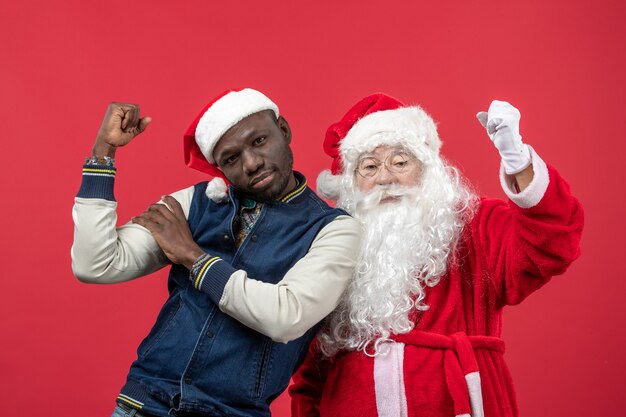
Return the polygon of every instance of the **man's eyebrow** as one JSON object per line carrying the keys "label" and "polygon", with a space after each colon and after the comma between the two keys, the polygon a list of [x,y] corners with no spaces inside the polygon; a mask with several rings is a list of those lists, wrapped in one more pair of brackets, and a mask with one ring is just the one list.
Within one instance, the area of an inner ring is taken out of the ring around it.
{"label": "man's eyebrow", "polygon": [[[246,141],[247,140],[254,139],[259,136],[263,136],[269,133],[270,129],[266,128],[253,128],[249,130],[242,133]],[[231,144],[225,143],[220,153],[221,155],[232,152],[237,150],[237,145]]]}
{"label": "man's eyebrow", "polygon": [[244,132],[243,131],[243,135],[246,140],[260,136],[264,136],[269,134],[271,130],[270,128],[265,127],[261,127],[259,128],[250,128],[252,129]]}

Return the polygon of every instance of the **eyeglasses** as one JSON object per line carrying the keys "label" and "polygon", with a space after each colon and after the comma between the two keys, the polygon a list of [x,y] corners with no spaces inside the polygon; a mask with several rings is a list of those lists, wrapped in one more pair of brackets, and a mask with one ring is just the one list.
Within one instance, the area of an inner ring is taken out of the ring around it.
{"label": "eyeglasses", "polygon": [[355,170],[359,175],[365,178],[371,178],[377,175],[383,165],[384,165],[389,172],[399,174],[409,170],[416,162],[416,158],[405,151],[399,150],[391,153],[385,158],[384,163],[373,157],[366,157],[359,160],[357,167]]}

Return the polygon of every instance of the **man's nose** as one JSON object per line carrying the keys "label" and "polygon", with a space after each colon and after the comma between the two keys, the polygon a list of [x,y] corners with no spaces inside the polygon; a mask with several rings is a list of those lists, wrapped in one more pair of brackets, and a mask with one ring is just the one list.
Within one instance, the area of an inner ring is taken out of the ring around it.
{"label": "man's nose", "polygon": [[375,183],[378,185],[383,185],[392,184],[396,182],[396,177],[384,164],[382,165],[381,165],[379,170],[376,176],[375,177]]}
{"label": "man's nose", "polygon": [[258,171],[264,165],[264,161],[262,157],[253,151],[244,151],[242,154],[243,163],[243,167],[246,174],[252,174]]}

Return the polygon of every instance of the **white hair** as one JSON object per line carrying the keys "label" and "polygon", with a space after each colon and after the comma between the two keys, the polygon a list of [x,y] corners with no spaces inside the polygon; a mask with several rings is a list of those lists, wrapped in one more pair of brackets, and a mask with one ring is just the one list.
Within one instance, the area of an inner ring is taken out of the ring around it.
{"label": "white hair", "polygon": [[[435,153],[426,151],[418,156],[422,168],[418,185],[410,187],[397,185],[379,186],[366,193],[359,192],[355,185],[354,171],[355,159],[348,160],[342,179],[339,205],[364,223],[365,231],[364,241],[353,278],[335,311],[330,315],[318,336],[323,353],[330,357],[341,350],[359,350],[370,356],[380,354],[385,341],[390,340],[390,335],[405,333],[413,329],[415,314],[429,309],[425,302],[425,287],[434,287],[446,272],[448,263],[464,226],[473,215],[477,199],[455,168],[449,165]],[[380,204],[381,199],[391,196],[398,198],[397,202]]]}

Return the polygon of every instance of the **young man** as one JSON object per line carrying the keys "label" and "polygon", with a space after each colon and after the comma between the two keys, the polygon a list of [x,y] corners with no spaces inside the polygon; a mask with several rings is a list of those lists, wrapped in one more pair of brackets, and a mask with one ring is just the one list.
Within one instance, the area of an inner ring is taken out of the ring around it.
{"label": "young man", "polygon": [[128,224],[117,228],[113,184],[116,171],[112,161],[118,148],[125,145],[147,128],[151,118],[140,116],[138,105],[113,103],[109,106],[92,152],[83,169],[83,181],[74,205],[75,237],[72,252],[74,274],[82,281],[96,283],[121,282],[143,276],[172,263],[168,283],[170,293],[151,331],[138,348],[138,356],[117,399],[116,416],[269,416],[269,404],[285,389],[317,329],[316,324],[335,307],[350,278],[359,243],[361,226],[340,209],[332,209],[310,190],[303,175],[292,171],[291,130],[271,100],[256,90],[226,91],[205,107],[191,125],[185,136],[185,154],[188,165],[214,175],[214,179],[166,196]]}
{"label": "young man", "polygon": [[324,145],[327,153],[335,158],[332,173],[324,172],[318,180],[318,191],[361,220],[367,229],[354,277],[337,309],[331,314],[291,386],[293,416],[389,417],[518,416],[518,412],[512,382],[503,357],[504,343],[500,338],[503,306],[517,304],[569,266],[578,257],[583,221],[583,210],[555,169],[545,164],[533,149],[522,142],[519,132],[520,112],[508,103],[494,101],[487,112],[477,114],[502,158],[501,183],[509,201],[477,198],[461,179],[460,175],[439,156],[441,143],[433,121],[420,107],[409,107],[382,93],[360,100],[340,121],[329,128]]}

